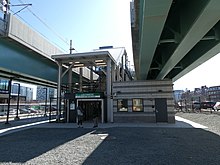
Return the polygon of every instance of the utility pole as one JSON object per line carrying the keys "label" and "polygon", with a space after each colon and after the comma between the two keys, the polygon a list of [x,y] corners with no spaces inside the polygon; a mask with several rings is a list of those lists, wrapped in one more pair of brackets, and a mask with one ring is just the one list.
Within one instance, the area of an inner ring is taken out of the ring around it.
{"label": "utility pole", "polygon": [[[69,88],[68,92],[71,93],[72,93],[72,67],[70,64],[68,74],[68,84]],[[66,122],[69,123],[70,115],[70,105],[71,103],[69,98],[67,101],[67,107],[66,118],[67,116]],[[70,40],[70,47],[69,51],[70,49],[70,54],[72,54],[72,50],[76,50],[72,47],[72,40]]]}
{"label": "utility pole", "polygon": [[2,3],[2,10],[4,13],[4,19],[6,22],[7,18],[7,15],[10,9],[10,0],[3,0]]}

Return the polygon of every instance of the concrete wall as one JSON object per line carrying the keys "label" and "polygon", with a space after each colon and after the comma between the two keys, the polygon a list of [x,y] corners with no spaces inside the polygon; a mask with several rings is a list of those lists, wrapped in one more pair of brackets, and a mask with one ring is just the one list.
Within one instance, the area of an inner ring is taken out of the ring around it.
{"label": "concrete wall", "polygon": [[40,54],[45,55],[43,56],[50,57],[51,55],[58,54],[62,54],[63,52],[57,48],[57,47],[52,44],[45,38],[37,32],[21,21],[16,17],[10,14],[9,17],[8,36],[9,37],[13,39],[35,51]]}
{"label": "concrete wall", "polygon": [[[114,122],[156,122],[155,103],[155,99],[158,98],[166,98],[167,100],[167,107],[163,109],[167,111],[167,115],[168,123],[175,123],[174,110],[173,88],[173,86],[172,81],[168,80],[162,80],[156,81],[158,80],[154,81],[135,81],[117,82],[113,82],[112,88],[113,100],[113,110]],[[142,99],[143,99],[143,111],[141,112],[136,112],[132,111],[132,99],[137,99],[135,98]],[[117,106],[117,100],[119,99],[127,99],[128,101],[128,111],[126,112],[119,112]]]}
{"label": "concrete wall", "polygon": [[[9,20],[8,24],[8,28],[6,36],[7,37],[14,40],[15,41],[32,50],[40,55],[45,56],[47,60],[54,61],[51,59],[51,55],[62,54],[64,54],[60,49],[49,41],[38,32],[34,30],[19,19],[15,16],[10,14],[8,16]],[[90,79],[90,70],[87,68],[83,68],[83,77]],[[3,31],[1,30],[5,27],[4,23],[2,19],[0,19],[0,35],[2,35]],[[73,71],[78,74],[79,74],[79,68],[73,68]],[[96,79],[98,78],[98,74],[93,73],[93,77]],[[24,68],[27,69],[29,68]]]}

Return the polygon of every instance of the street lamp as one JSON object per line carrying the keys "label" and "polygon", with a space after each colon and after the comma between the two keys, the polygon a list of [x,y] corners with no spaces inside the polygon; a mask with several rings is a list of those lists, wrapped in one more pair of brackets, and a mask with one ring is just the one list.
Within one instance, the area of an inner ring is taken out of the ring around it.
{"label": "street lamp", "polygon": [[17,103],[16,116],[14,119],[15,120],[19,120],[20,118],[18,116],[19,103],[20,93],[20,84],[18,83],[13,83],[17,85],[18,85],[18,91],[17,95],[18,93],[17,98]]}
{"label": "street lamp", "polygon": [[7,115],[5,124],[9,124],[9,116],[10,106],[11,92],[11,87],[12,79],[14,78],[10,78],[8,85],[8,93],[9,97],[8,98],[8,102]]}
{"label": "street lamp", "polygon": [[45,113],[44,115],[46,118],[47,114],[46,113],[47,109],[46,111],[47,105],[47,88],[42,88],[46,90],[46,94],[45,103]]}

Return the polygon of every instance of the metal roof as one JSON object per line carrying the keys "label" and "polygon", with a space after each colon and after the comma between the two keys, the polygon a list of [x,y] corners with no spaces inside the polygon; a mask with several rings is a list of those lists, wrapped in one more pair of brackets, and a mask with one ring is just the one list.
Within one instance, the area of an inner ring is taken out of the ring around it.
{"label": "metal roof", "polygon": [[115,60],[108,51],[97,51],[95,52],[90,52],[78,53],[68,54],[52,55],[51,58],[57,61],[63,63],[61,64],[68,65],[66,66],[72,65],[73,69],[75,67],[81,67],[98,66],[106,66],[107,64],[107,60],[110,59],[112,64],[116,64],[116,62]]}

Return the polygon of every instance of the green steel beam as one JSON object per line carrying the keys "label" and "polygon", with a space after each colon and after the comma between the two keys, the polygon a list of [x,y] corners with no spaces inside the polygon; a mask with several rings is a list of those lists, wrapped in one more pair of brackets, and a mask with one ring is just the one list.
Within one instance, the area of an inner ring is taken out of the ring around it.
{"label": "green steel beam", "polygon": [[[161,70],[157,77],[157,79],[164,79],[171,71],[193,48],[198,43],[215,24],[219,21],[220,15],[220,1],[218,0],[205,0],[203,1],[191,1],[191,5],[185,13],[185,20],[181,23],[182,25],[182,34],[186,33],[180,43],[165,64]],[[191,64],[197,66],[198,66],[200,62],[195,62]],[[184,71],[189,71],[194,67],[189,67]],[[175,78],[173,79],[177,79],[181,74]],[[213,50],[213,52],[219,53],[218,52]],[[207,59],[207,56],[206,58],[203,59]]]}
{"label": "green steel beam", "polygon": [[172,3],[172,0],[143,0],[143,2],[139,4],[142,5],[139,10],[143,13],[140,21],[140,44],[139,63],[138,62],[139,67],[139,71],[138,75],[139,79],[146,79],[153,59],[154,55],[156,49],[166,20]]}
{"label": "green steel beam", "polygon": [[[24,46],[8,38],[0,38],[0,76],[2,73],[2,76],[7,77],[15,77],[15,79],[19,80],[26,82],[30,82],[32,83],[45,85],[56,86],[58,78],[58,66],[53,60],[43,56]],[[77,74],[73,73],[73,82],[77,82],[78,76]],[[66,75],[63,80],[64,83],[67,83],[67,75]]]}
{"label": "green steel beam", "polygon": [[[180,71],[177,75],[174,76],[172,80],[175,81],[177,80],[189,72],[205,62],[206,61],[213,57],[217,54],[219,53],[220,47],[220,42],[219,42],[216,44],[212,42],[213,43],[208,42],[210,43],[204,43],[204,47],[203,45],[200,46],[203,46],[203,49],[197,49],[197,52],[192,51],[192,53],[194,52],[195,54],[193,55],[197,55],[197,56],[194,61],[191,61],[188,59],[185,60],[184,64],[189,64],[183,67],[184,69]],[[205,45],[210,44],[208,45],[213,46],[210,48]],[[207,50],[204,50],[205,49]]]}

